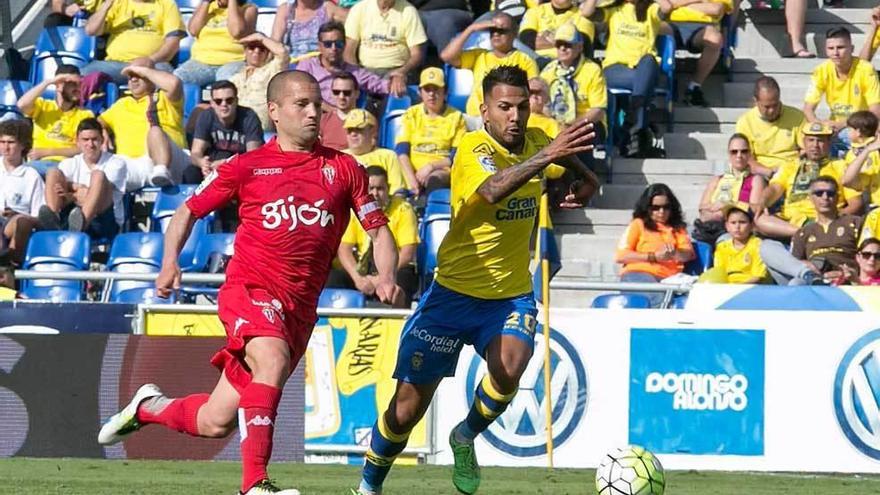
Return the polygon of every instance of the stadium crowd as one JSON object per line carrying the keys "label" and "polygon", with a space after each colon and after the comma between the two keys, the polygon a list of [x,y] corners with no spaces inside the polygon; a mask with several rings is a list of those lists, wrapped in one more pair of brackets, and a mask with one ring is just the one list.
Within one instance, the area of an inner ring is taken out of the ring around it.
{"label": "stadium crowd", "polygon": [[[394,304],[408,307],[418,290],[419,219],[431,194],[449,187],[450,168],[462,135],[481,126],[482,79],[493,66],[516,65],[529,75],[531,125],[552,136],[584,116],[597,123],[597,145],[610,133],[615,137],[605,156],[655,157],[650,111],[662,72],[656,43],[659,36],[672,35],[678,48],[701,54],[683,92],[684,105],[709,106],[701,87],[717,63],[724,44],[722,21],[738,14],[738,1],[726,0],[525,1],[526,9],[492,10],[476,18],[465,0],[291,0],[278,6],[268,35],[257,30],[262,5],[240,0],[209,0],[179,4],[171,0],[54,0],[46,28],[84,22],[84,34],[107,40],[102,57],[80,65],[62,63],[18,99],[19,118],[0,122],[2,228],[0,265],[21,265],[29,237],[34,230],[77,230],[105,242],[131,224],[125,198],[145,188],[200,183],[232,155],[255,149],[272,139],[272,124],[266,116],[266,88],[272,76],[290,67],[310,73],[319,82],[324,104],[319,133],[323,144],[350,153],[368,170],[370,189],[387,213],[399,252],[399,282],[406,295]],[[714,246],[714,267],[700,278],[707,282],[805,284],[817,283],[878,285],[880,206],[880,82],[869,61],[880,44],[880,9],[873,9],[871,33],[857,56],[847,27],[832,28],[825,36],[826,61],[816,67],[802,109],[782,104],[778,82],[761,76],[754,85],[754,106],[740,117],[728,144],[729,166],[707,184],[691,234],[674,191],[663,184],[650,184],[638,201],[615,254],[624,281],[657,281],[681,273],[697,255],[692,240]],[[328,286],[354,288],[372,296],[370,244],[354,222],[348,227]],[[786,1],[785,13],[793,57],[814,57],[803,45],[805,1]],[[441,65],[473,71],[473,89],[460,109],[449,103],[449,73]],[[85,103],[114,84],[124,89],[122,96],[95,112]],[[627,91],[620,117],[607,114],[610,87]],[[603,161],[589,154],[581,159],[599,172]],[[397,126],[387,131],[387,115],[402,113]],[[816,116],[824,99],[830,118]],[[180,43],[194,37],[190,50]]]}

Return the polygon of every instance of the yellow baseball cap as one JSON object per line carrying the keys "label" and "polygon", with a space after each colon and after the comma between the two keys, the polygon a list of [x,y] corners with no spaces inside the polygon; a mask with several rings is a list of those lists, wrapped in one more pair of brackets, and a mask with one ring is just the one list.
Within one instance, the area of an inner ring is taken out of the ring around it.
{"label": "yellow baseball cap", "polygon": [[561,24],[556,30],[555,35],[555,42],[563,42],[572,44],[581,42],[583,41],[581,35],[577,30],[574,24],[569,22]]}
{"label": "yellow baseball cap", "polygon": [[801,131],[803,135],[818,136],[830,136],[834,133],[833,129],[829,126],[823,123],[817,122],[805,122],[802,127]]}
{"label": "yellow baseball cap", "polygon": [[420,76],[419,87],[424,87],[430,85],[441,87],[445,87],[445,81],[442,69],[435,67],[428,67],[421,72]]}
{"label": "yellow baseball cap", "polygon": [[362,129],[370,126],[377,127],[377,120],[372,114],[362,109],[353,109],[347,115],[343,123],[343,127],[346,129]]}

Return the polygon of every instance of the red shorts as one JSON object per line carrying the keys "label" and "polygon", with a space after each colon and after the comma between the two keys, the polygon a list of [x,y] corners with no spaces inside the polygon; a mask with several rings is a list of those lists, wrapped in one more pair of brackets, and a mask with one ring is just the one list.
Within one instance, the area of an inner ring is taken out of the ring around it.
{"label": "red shorts", "polygon": [[304,354],[315,322],[307,324],[290,308],[284,306],[281,301],[265,289],[240,285],[224,285],[219,292],[218,303],[218,315],[224,326],[227,336],[227,344],[211,358],[211,363],[226,374],[228,380],[239,393],[252,381],[251,372],[245,361],[245,346],[248,340],[255,337],[276,337],[286,341],[290,350],[291,360],[291,372]]}

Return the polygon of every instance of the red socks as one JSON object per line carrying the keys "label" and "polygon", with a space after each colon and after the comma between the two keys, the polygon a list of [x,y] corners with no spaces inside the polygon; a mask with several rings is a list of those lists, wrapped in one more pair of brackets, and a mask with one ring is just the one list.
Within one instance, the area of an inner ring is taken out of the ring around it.
{"label": "red socks", "polygon": [[271,456],[273,441],[274,423],[282,389],[265,384],[252,382],[243,389],[238,410],[239,431],[241,440],[240,447],[243,470],[242,475],[242,492],[246,493],[253,485],[267,478],[266,467]]}
{"label": "red socks", "polygon": [[211,395],[203,393],[190,395],[186,397],[177,399],[168,399],[164,397],[151,398],[142,402],[138,408],[136,415],[138,421],[143,424],[160,424],[174,430],[196,436],[200,436],[197,421],[198,410],[206,403]]}

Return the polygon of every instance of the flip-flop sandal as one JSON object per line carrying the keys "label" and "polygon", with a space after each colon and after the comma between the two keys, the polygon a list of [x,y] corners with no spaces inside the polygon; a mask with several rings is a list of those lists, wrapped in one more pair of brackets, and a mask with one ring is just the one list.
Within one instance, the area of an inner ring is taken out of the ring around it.
{"label": "flip-flop sandal", "polygon": [[810,52],[806,49],[802,49],[800,50],[783,56],[783,58],[792,58],[809,59],[816,58],[816,55]]}

